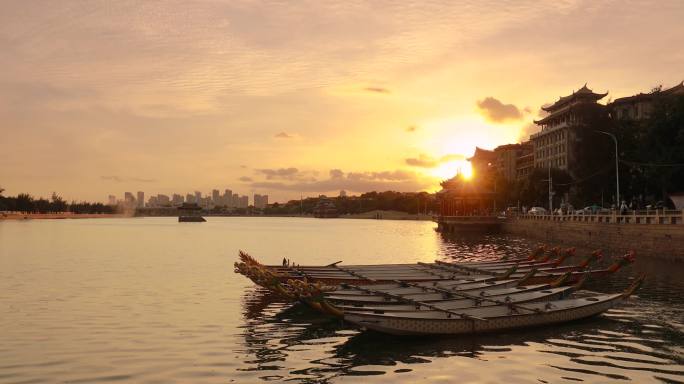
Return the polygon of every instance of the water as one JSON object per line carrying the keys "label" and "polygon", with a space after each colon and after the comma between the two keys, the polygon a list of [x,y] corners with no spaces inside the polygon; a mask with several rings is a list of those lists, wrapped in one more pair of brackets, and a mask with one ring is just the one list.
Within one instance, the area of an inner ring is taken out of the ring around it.
{"label": "water", "polygon": [[599,317],[565,325],[491,335],[463,337],[399,338],[360,332],[336,320],[325,319],[303,307],[279,302],[231,270],[239,248],[268,263],[279,263],[284,256],[299,263],[316,264],[343,260],[347,263],[413,262],[457,258],[477,259],[526,254],[535,242],[513,237],[475,236],[443,240],[430,222],[277,218],[209,218],[207,223],[178,223],[172,218],[0,221],[0,383],[164,383],[179,382],[208,383],[284,381],[297,382],[360,382],[501,383],[541,383],[684,382],[684,264],[643,260],[605,282],[594,282],[587,288],[611,293],[625,287],[640,270],[650,276],[636,298]]}

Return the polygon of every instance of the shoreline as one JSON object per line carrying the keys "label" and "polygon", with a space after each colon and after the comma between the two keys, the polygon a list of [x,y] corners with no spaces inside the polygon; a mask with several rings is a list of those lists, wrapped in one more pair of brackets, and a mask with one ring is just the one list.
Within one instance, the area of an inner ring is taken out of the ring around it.
{"label": "shoreline", "polygon": [[22,220],[45,219],[75,219],[98,218],[119,218],[130,217],[129,215],[121,214],[78,214],[66,212],[62,213],[48,213],[44,214],[38,213],[0,213],[0,221],[5,220]]}
{"label": "shoreline", "polygon": [[[77,214],[68,212],[60,213],[9,213],[0,213],[0,221],[5,220],[31,220],[36,219],[40,220],[49,219],[71,219],[102,218],[161,217],[178,217],[178,215],[141,215],[119,214]],[[357,214],[341,215],[335,218],[344,219],[385,220],[429,221],[433,220],[433,215],[417,214],[413,214],[397,211],[384,211],[377,210]],[[301,216],[299,215],[225,215],[208,213],[201,215],[205,217],[281,217],[304,218],[314,218],[310,215]]]}

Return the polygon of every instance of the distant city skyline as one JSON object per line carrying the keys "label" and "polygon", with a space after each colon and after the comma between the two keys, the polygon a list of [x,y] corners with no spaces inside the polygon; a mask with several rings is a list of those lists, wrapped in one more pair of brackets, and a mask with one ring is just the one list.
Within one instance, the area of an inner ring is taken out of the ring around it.
{"label": "distant city skyline", "polygon": [[213,189],[210,193],[204,194],[200,191],[195,191],[184,196],[178,193],[173,193],[170,195],[161,193],[157,194],[150,194],[145,201],[145,191],[137,191],[135,194],[129,191],[123,192],[123,199],[118,199],[115,194],[109,194],[106,202],[110,205],[126,205],[130,208],[150,208],[170,206],[180,206],[185,203],[197,204],[204,207],[224,206],[230,208],[246,208],[251,205],[256,208],[265,208],[269,203],[269,196],[265,194],[253,194],[252,204],[248,195],[242,195],[235,193],[230,189],[225,189],[222,194],[218,189]]}

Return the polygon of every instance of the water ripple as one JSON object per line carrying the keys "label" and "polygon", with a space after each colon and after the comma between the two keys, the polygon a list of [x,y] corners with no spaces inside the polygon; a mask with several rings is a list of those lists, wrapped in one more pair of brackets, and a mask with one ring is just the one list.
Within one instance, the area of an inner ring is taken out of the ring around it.
{"label": "water ripple", "polygon": [[[232,249],[247,248],[276,262],[284,257],[313,264],[341,260],[350,263],[368,263],[367,255],[373,255],[373,262],[449,260],[479,260],[525,256],[537,243],[514,237],[486,236],[441,237],[433,231],[432,223],[338,220],[324,222],[301,219],[210,219],[204,227],[179,226],[171,220],[145,218],[107,221],[0,223],[0,383],[89,382],[173,383],[198,382],[209,383],[279,381],[310,383],[458,382],[463,383],[520,383],[599,382],[630,381],[640,383],[684,382],[684,303],[683,265],[643,260],[612,278],[588,282],[587,288],[599,292],[614,292],[625,288],[636,273],[647,272],[649,276],[638,296],[601,316],[573,323],[522,331],[479,336],[398,338],[359,330],[338,320],[324,318],[302,305],[284,303],[231,272]],[[347,241],[339,242],[339,233],[349,234]],[[579,257],[591,251],[578,249]]]}

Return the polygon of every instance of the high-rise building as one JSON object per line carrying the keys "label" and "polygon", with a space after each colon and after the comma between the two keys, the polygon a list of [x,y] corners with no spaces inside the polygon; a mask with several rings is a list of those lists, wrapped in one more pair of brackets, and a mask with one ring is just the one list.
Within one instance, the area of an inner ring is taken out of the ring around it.
{"label": "high-rise building", "polygon": [[254,194],[253,199],[253,204],[255,208],[264,209],[268,204],[268,195],[266,195]]}
{"label": "high-rise building", "polygon": [[227,207],[231,207],[232,205],[232,190],[226,188],[223,197],[223,205],[225,205]]}
{"label": "high-rise building", "polygon": [[124,202],[127,206],[131,206],[131,207],[135,205],[135,199],[134,195],[130,192],[125,192],[124,198]]}
{"label": "high-rise building", "polygon": [[173,193],[172,199],[171,202],[173,206],[180,206],[184,203],[184,199],[182,195]]}
{"label": "high-rise building", "polygon": [[249,200],[248,196],[240,196],[239,201],[239,207],[242,208],[247,208],[249,205]]}
{"label": "high-rise building", "polygon": [[143,208],[144,206],[144,192],[142,191],[138,191],[137,194],[137,201],[136,201],[138,209],[139,208]]}
{"label": "high-rise building", "polygon": [[231,202],[231,207],[234,207],[239,208],[240,206],[240,196],[236,193],[232,195]]}
{"label": "high-rise building", "polygon": [[169,196],[161,194],[158,194],[157,197],[157,202],[159,206],[170,206],[170,200]]}
{"label": "high-rise building", "polygon": [[198,205],[202,205],[202,196],[201,192],[197,191],[194,192],[195,196],[195,201]]}
{"label": "high-rise building", "polygon": [[185,202],[190,204],[197,203],[196,198],[195,200],[195,195],[189,193],[187,194],[186,195]]}
{"label": "high-rise building", "polygon": [[215,206],[216,205],[221,205],[220,193],[219,190],[215,189],[213,189],[212,192],[212,200]]}

